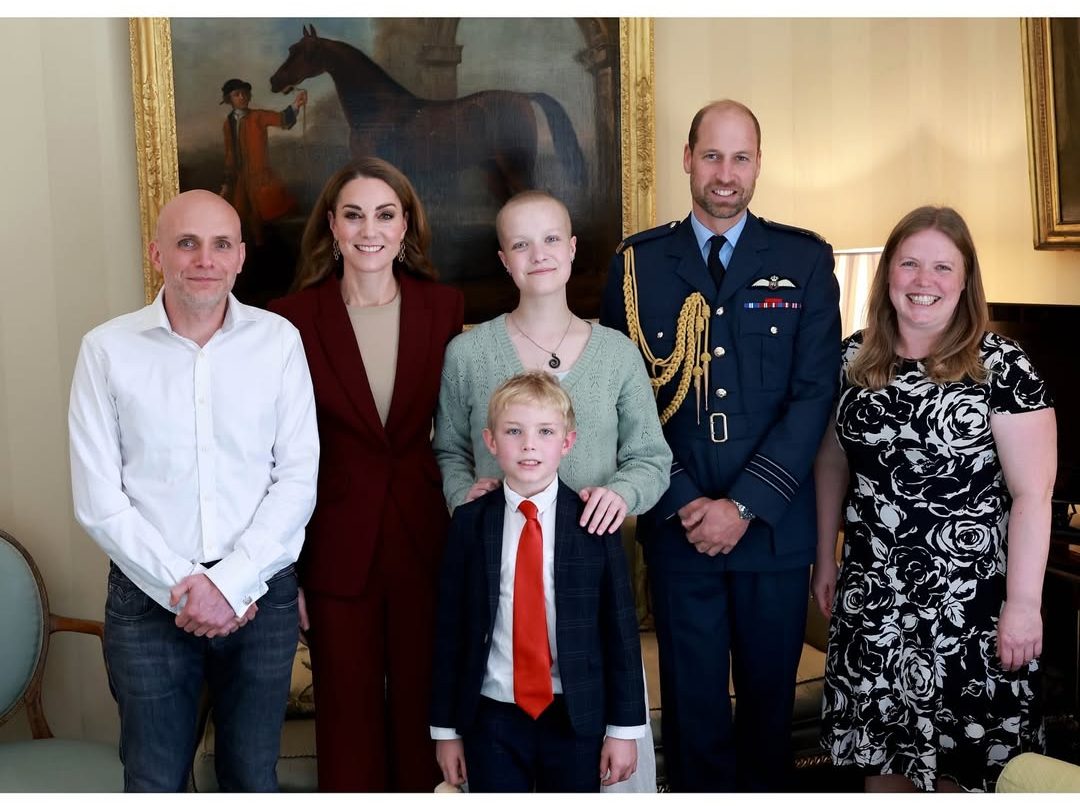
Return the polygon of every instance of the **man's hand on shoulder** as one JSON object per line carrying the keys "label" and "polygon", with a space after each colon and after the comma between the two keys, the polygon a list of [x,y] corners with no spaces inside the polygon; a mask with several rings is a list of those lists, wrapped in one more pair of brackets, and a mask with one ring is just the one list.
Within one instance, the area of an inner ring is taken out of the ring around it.
{"label": "man's hand on shoulder", "polygon": [[637,740],[606,737],[602,746],[599,771],[602,785],[607,786],[626,781],[637,771]]}
{"label": "man's hand on shoulder", "polygon": [[184,578],[170,590],[170,605],[176,606],[185,595],[187,600],[175,621],[176,625],[182,629],[197,636],[213,637],[227,635],[245,624],[253,618],[257,609],[254,603],[241,619],[237,619],[232,607],[214,583],[203,573],[197,573]]}
{"label": "man's hand on shoulder", "polygon": [[703,496],[692,501],[679,510],[678,514],[688,540],[698,552],[713,556],[720,553],[727,554],[736,546],[748,527],[749,521],[741,519],[737,506],[728,499],[713,500]]}

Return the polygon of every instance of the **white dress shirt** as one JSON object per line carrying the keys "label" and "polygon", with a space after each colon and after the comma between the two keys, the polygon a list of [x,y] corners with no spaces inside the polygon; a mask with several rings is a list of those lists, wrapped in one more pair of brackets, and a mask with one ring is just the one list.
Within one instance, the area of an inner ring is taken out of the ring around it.
{"label": "white dress shirt", "polygon": [[[481,694],[489,699],[515,704],[513,685],[513,643],[514,587],[517,555],[520,536],[527,519],[517,508],[525,498],[517,493],[504,481],[502,486],[506,502],[504,514],[501,557],[499,599]],[[544,490],[529,498],[537,508],[543,543],[542,565],[547,631],[552,662],[551,673],[553,694],[563,693],[557,655],[554,567],[554,547],[556,510],[559,480],[556,476]],[[625,739],[635,739],[645,736],[647,726],[643,725],[628,727],[607,725],[605,736]],[[456,739],[459,735],[452,729],[431,726],[432,739]]]}
{"label": "white dress shirt", "polygon": [[[187,575],[204,571],[240,617],[267,589],[265,581],[298,558],[315,500],[319,448],[311,380],[299,332],[281,316],[241,304],[230,293],[223,324],[203,348],[172,331],[160,292],[152,304],[90,330],[82,342],[72,382],[69,411],[71,475],[76,519],[126,575],[161,606],[178,613],[169,603],[169,590]],[[201,563],[220,560],[211,570]]]}

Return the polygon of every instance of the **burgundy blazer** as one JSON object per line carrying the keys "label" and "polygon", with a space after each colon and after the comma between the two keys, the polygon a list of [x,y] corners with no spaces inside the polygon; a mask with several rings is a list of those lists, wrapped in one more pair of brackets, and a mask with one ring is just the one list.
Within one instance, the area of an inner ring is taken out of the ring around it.
{"label": "burgundy blazer", "polygon": [[268,308],[291,321],[301,334],[313,382],[321,450],[316,504],[299,561],[300,583],[315,592],[342,597],[357,596],[365,589],[384,527],[385,513],[391,508],[396,514],[385,526],[403,525],[405,538],[395,532],[388,542],[411,542],[418,561],[436,576],[450,522],[430,438],[440,385],[445,346],[463,327],[464,299],[460,290],[400,272],[400,335],[394,388],[385,428],[379,418],[361,355],[336,276],[301,291],[271,302]]}

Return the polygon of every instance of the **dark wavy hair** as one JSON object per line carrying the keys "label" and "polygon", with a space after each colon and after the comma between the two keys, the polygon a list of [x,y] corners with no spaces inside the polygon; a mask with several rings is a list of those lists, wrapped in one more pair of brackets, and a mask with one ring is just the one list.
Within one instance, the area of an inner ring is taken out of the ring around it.
{"label": "dark wavy hair", "polygon": [[910,212],[900,220],[889,235],[872,282],[867,305],[868,318],[861,349],[848,370],[848,379],[856,386],[878,390],[888,385],[896,372],[899,331],[896,311],[889,296],[889,270],[900,244],[908,237],[926,230],[938,231],[951,240],[963,258],[965,282],[951,320],[924,363],[928,377],[937,384],[965,379],[982,382],[988,377],[980,356],[981,341],[988,322],[988,312],[979,263],[970,230],[959,213],[948,207],[923,206]]}
{"label": "dark wavy hair", "polygon": [[344,186],[356,178],[371,178],[383,181],[393,190],[401,202],[407,225],[404,239],[405,253],[403,262],[394,261],[398,268],[420,278],[436,279],[437,272],[429,256],[431,234],[423,206],[414,188],[406,176],[394,166],[380,158],[369,156],[353,160],[334,173],[327,181],[309,215],[302,237],[299,264],[291,291],[299,291],[322,281],[332,273],[342,273],[342,261],[333,259],[333,236],[329,223],[328,213],[335,211],[339,196]]}

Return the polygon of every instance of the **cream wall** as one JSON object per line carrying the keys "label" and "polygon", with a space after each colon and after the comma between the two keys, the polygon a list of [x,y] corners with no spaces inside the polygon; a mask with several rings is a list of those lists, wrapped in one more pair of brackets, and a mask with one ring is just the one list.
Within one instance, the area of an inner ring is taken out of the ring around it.
{"label": "cream wall", "polygon": [[[0,277],[0,516],[0,524],[31,551],[43,573],[54,612],[83,617],[102,616],[106,562],[72,518],[68,465],[66,417],[68,390],[81,335],[98,322],[142,304],[142,291],[127,30],[124,20],[7,20],[0,21],[0,75],[19,79],[7,83],[8,120],[0,136],[4,147],[0,152],[0,244],[4,245]],[[58,634],[53,640],[45,688],[47,713],[55,734],[116,738],[116,709],[106,687],[99,643],[92,637]],[[28,735],[23,717],[0,730],[0,739]]]}
{"label": "cream wall", "polygon": [[1080,252],[1034,251],[1033,245],[1019,23],[1016,19],[928,20],[689,20],[658,20],[655,24],[658,203],[660,221],[685,217],[690,199],[681,160],[690,119],[703,102],[728,96],[745,102],[757,113],[763,130],[762,172],[751,208],[763,216],[816,230],[838,249],[881,245],[901,215],[925,203],[952,205],[966,218],[974,234],[990,300],[1080,303]]}
{"label": "cream wall", "polygon": [[[753,208],[765,216],[818,230],[838,248],[880,244],[901,214],[923,202],[949,203],[968,217],[983,259],[991,299],[1080,303],[1080,253],[1035,252],[1031,247],[1031,222],[1018,23],[1014,20],[660,20],[656,21],[658,209],[661,219],[682,218],[690,206],[680,157],[690,117],[703,101],[729,95],[753,106],[764,128],[763,170]],[[0,20],[0,75],[21,77],[7,86],[11,118],[2,131],[0,237],[4,246],[0,303],[0,524],[28,546],[40,565],[57,612],[86,617],[102,615],[106,562],[71,518],[65,405],[79,338],[91,326],[143,303],[126,20]],[[57,734],[116,739],[117,725],[95,640],[62,635],[55,638],[46,683],[47,711]],[[22,719],[0,730],[0,739],[28,736]]]}

